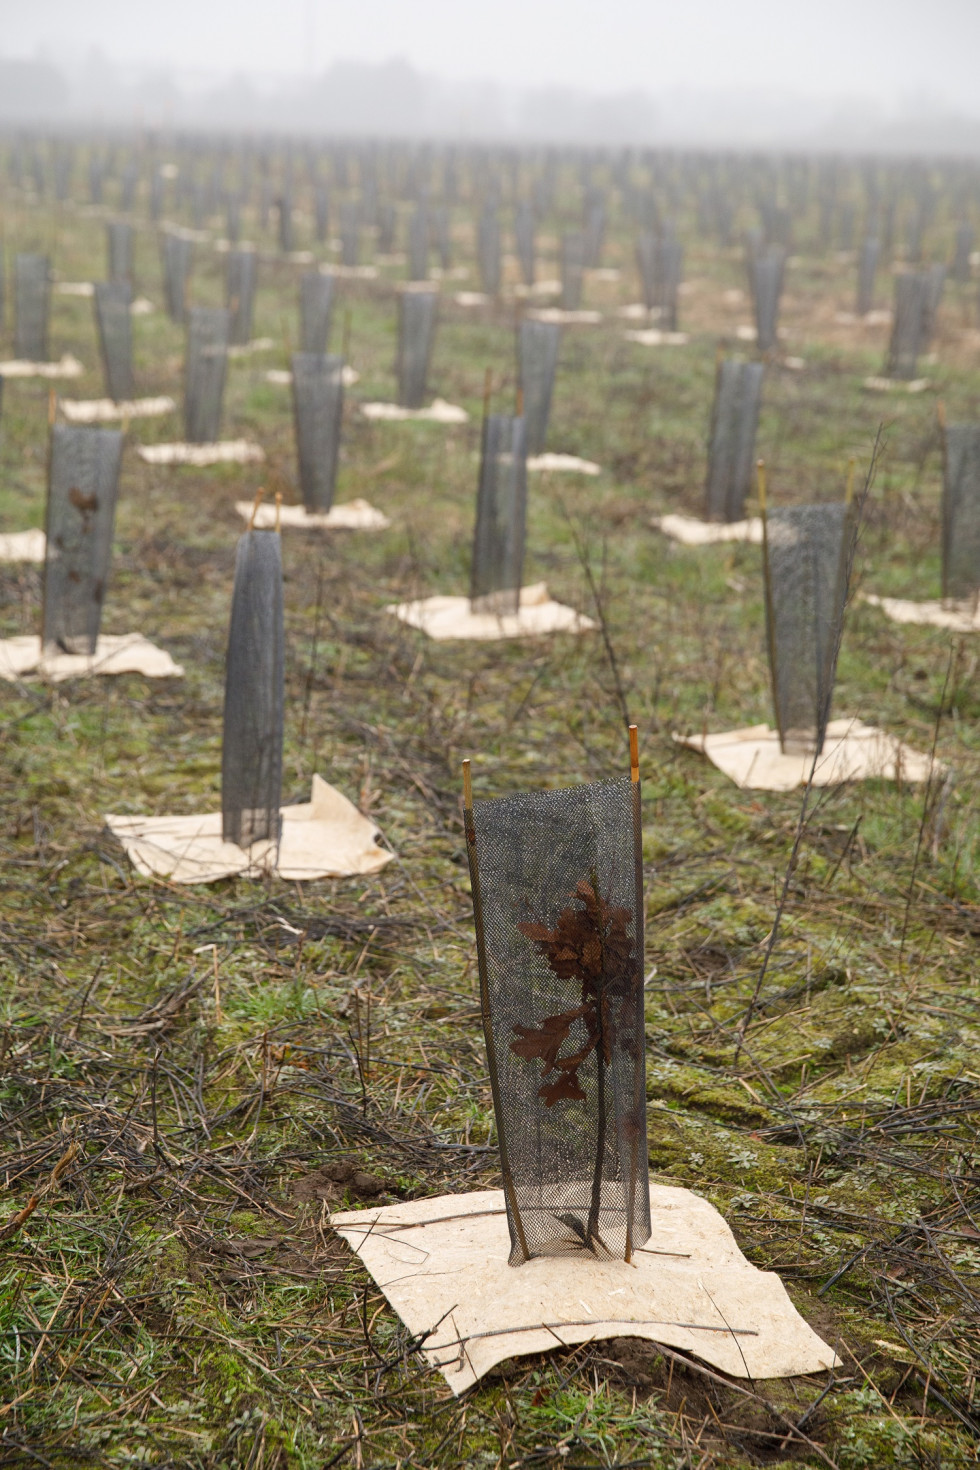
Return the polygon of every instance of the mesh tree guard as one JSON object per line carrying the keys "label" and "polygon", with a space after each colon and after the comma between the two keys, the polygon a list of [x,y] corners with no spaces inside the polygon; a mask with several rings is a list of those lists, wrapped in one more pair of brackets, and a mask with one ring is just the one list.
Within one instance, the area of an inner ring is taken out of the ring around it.
{"label": "mesh tree guard", "polygon": [[236,345],[244,345],[250,342],[252,337],[254,304],[257,276],[258,253],[254,250],[234,249],[228,251],[226,261],[226,301],[230,316],[229,342]]}
{"label": "mesh tree guard", "polygon": [[942,588],[944,600],[976,600],[980,589],[980,424],[958,424],[946,426],[942,510]]}
{"label": "mesh tree guard", "polygon": [[967,223],[961,223],[956,229],[955,246],[951,274],[957,282],[964,283],[970,281],[971,271],[971,254],[973,249],[974,233],[972,226]]}
{"label": "mesh tree guard", "polygon": [[922,272],[908,272],[896,276],[894,317],[886,367],[887,374],[892,378],[911,379],[915,377],[918,356],[926,347],[930,313],[930,284],[928,276]]}
{"label": "mesh tree guard", "polygon": [[939,309],[941,304],[946,278],[946,267],[938,263],[929,267],[926,271],[926,315],[924,325],[924,345],[928,346],[937,330]]}
{"label": "mesh tree guard", "polygon": [[637,236],[636,247],[636,258],[644,304],[648,311],[652,311],[657,303],[657,240],[653,231],[643,231]]}
{"label": "mesh tree guard", "polygon": [[479,218],[477,240],[477,253],[482,289],[487,295],[495,297],[499,294],[501,281],[501,244],[499,219],[496,207],[488,203],[482,210]]}
{"label": "mesh tree guard", "polygon": [[295,247],[294,237],[292,199],[284,193],[277,198],[276,203],[278,219],[278,234],[280,251],[284,254],[291,254]]}
{"label": "mesh tree guard", "polygon": [[527,451],[529,455],[537,455],[543,452],[545,444],[561,337],[561,328],[557,324],[525,320],[520,325],[518,336],[518,373],[523,405]]}
{"label": "mesh tree guard", "polygon": [[524,284],[530,287],[535,283],[535,229],[533,208],[529,202],[525,200],[519,203],[515,212],[514,229],[516,252]]}
{"label": "mesh tree guard", "polygon": [[246,849],[259,840],[280,841],[284,697],[284,636],[281,546],[278,531],[249,530],[238,541],[227,651],[222,752],[222,839]]}
{"label": "mesh tree guard", "polygon": [[471,602],[475,611],[490,611],[498,614],[515,613],[518,609],[522,582],[525,542],[527,492],[525,426],[523,417],[491,414],[484,420],[471,572]]}
{"label": "mesh tree guard", "polygon": [[408,254],[409,258],[409,278],[413,281],[423,281],[428,279],[429,267],[429,219],[425,207],[420,205],[413,214],[409,222]]}
{"label": "mesh tree guard", "polygon": [[303,352],[292,355],[292,368],[294,417],[297,443],[300,483],[304,504],[310,511],[327,512],[333,503],[340,444],[343,403],[343,359],[338,356]]}
{"label": "mesh tree guard", "polygon": [[108,279],[113,282],[133,282],[133,262],[134,230],[132,224],[125,221],[108,221],[106,227],[107,235]]}
{"label": "mesh tree guard", "polygon": [[132,362],[132,332],[131,317],[132,287],[127,281],[95,283],[94,305],[106,390],[109,397],[118,402],[132,398],[135,393]]}
{"label": "mesh tree guard", "polygon": [[360,211],[357,202],[348,201],[341,204],[340,218],[341,260],[344,266],[350,268],[357,266],[359,258],[360,240]]}
{"label": "mesh tree guard", "polygon": [[241,231],[241,196],[236,193],[229,193],[225,200],[225,228],[229,244],[236,245],[240,239]]}
{"label": "mesh tree guard", "polygon": [[440,265],[443,272],[447,272],[451,269],[452,259],[451,221],[449,209],[443,205],[433,210],[431,215],[432,241],[439,257]]}
{"label": "mesh tree guard", "polygon": [[734,522],[743,519],[746,498],[752,484],[755,461],[755,447],[764,372],[763,364],[725,360],[719,365],[712,416],[706,491],[706,518],[715,521]]}
{"label": "mesh tree guard", "polygon": [[578,310],[581,304],[585,263],[585,251],[583,235],[577,231],[563,234],[561,241],[561,307],[565,310]]}
{"label": "mesh tree guard", "polygon": [[678,316],[678,292],[682,275],[683,253],[679,242],[671,233],[665,233],[658,238],[649,232],[642,232],[637,243],[637,254],[646,308],[657,312],[659,322],[667,331],[676,331]]}
{"label": "mesh tree guard", "polygon": [[48,333],[50,286],[50,271],[48,257],[40,254],[18,253],[14,261],[15,337],[16,357],[36,361],[46,361],[48,356]]}
{"label": "mesh tree guard", "polygon": [[643,1004],[643,907],[639,780],[634,766],[634,777],[561,790],[524,793],[465,806],[465,824],[474,908],[483,1019],[514,1267],[539,1256],[585,1254],[629,1259],[649,1238],[651,1229],[645,1120],[645,1058]]}
{"label": "mesh tree guard", "polygon": [[783,753],[791,754],[819,753],[822,749],[829,716],[844,613],[855,526],[851,508],[842,503],[778,508],[764,518],[764,560],[768,646],[775,713]]}
{"label": "mesh tree guard", "polygon": [[329,196],[327,188],[320,184],[314,191],[314,220],[315,236],[317,243],[322,244],[327,240],[329,229]]}
{"label": "mesh tree guard", "polygon": [[879,244],[876,238],[867,238],[863,243],[859,254],[856,311],[859,316],[863,316],[872,310],[874,297],[874,287],[879,255]]}
{"label": "mesh tree guard", "polygon": [[406,408],[420,408],[424,405],[428,374],[437,318],[438,296],[437,291],[402,291],[399,300],[398,348],[396,369],[398,382],[399,403]]}
{"label": "mesh tree guard", "polygon": [[393,252],[397,225],[397,213],[394,205],[388,202],[379,205],[378,220],[377,248],[380,254],[389,254]]}
{"label": "mesh tree guard", "polygon": [[315,271],[302,274],[300,281],[300,323],[301,349],[304,354],[321,354],[326,352],[331,323],[334,295],[334,277]]}
{"label": "mesh tree guard", "polygon": [[185,371],[185,431],[187,440],[192,443],[213,443],[218,439],[226,374],[231,316],[227,309],[195,307],[189,310]]}
{"label": "mesh tree guard", "polygon": [[85,428],[57,424],[52,429],[46,520],[46,550],[43,587],[42,640],[45,648],[53,646],[69,653],[95,654],[108,580],[122,449],[122,434],[116,430]]}
{"label": "mesh tree guard", "polygon": [[174,322],[183,323],[185,319],[187,289],[192,257],[192,241],[184,236],[167,231],[163,235],[161,241],[165,303],[168,314]]}
{"label": "mesh tree guard", "polygon": [[780,245],[772,245],[757,254],[752,262],[750,271],[755,312],[758,348],[760,352],[770,352],[776,344],[779,307],[783,284],[786,256],[786,248]]}

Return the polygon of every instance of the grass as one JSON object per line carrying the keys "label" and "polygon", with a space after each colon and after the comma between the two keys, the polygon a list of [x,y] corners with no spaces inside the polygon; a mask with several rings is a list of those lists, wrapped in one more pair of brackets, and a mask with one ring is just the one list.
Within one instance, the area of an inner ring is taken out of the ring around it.
{"label": "grass", "polygon": [[[359,384],[349,395],[338,498],[365,496],[393,518],[385,535],[285,535],[288,704],[284,799],[304,799],[316,769],[373,816],[400,857],[377,878],[298,885],[236,881],[187,890],[138,878],[102,826],[105,812],[203,811],[218,802],[224,644],[239,499],[295,481],[289,392],[264,382],[296,339],[297,265],[263,259],[254,333],[279,345],[230,364],[224,428],[263,443],[267,466],[163,471],[126,452],[106,631],[141,630],[186,666],[183,681],[155,686],[136,677],[3,687],[0,715],[3,1211],[0,1221],[0,1464],[216,1467],[717,1466],[957,1467],[976,1463],[979,1037],[977,652],[935,630],[896,626],[860,602],[849,611],[835,703],[937,753],[954,775],[928,791],[876,783],[817,792],[809,806],[775,949],[743,1033],[800,820],[800,796],[742,792],[670,738],[674,729],[720,729],[770,718],[757,549],[682,550],[649,529],[655,512],[698,509],[717,340],[749,318],[739,254],[698,238],[685,215],[688,347],[648,351],[624,340],[613,306],[635,298],[629,224],[616,213],[604,255],[623,277],[586,286],[604,324],[564,332],[549,446],[601,462],[601,478],[532,480],[526,577],[593,615],[585,548],[617,667],[600,637],[460,647],[427,643],[383,613],[388,600],[467,587],[484,367],[494,368],[495,405],[509,403],[514,386],[512,309],[443,307],[430,388],[472,414],[464,428],[368,423],[356,398],[393,395],[395,266],[340,287]],[[421,1359],[374,1285],[327,1226],[329,1210],[498,1183],[459,801],[459,759],[472,755],[477,795],[596,779],[625,770],[622,702],[641,729],[647,914],[649,1158],[658,1178],[700,1191],[726,1215],[748,1259],[781,1275],[799,1309],[844,1360],[834,1377],[733,1384],[674,1352],[624,1339],[502,1365],[459,1403]],[[859,384],[880,366],[887,329],[839,325],[833,311],[851,306],[853,266],[816,249],[813,198],[782,316],[805,370],[768,369],[760,440],[776,501],[839,497],[849,456],[866,465],[882,425],[883,462],[870,494],[857,567],[859,586],[920,597],[938,596],[939,462],[934,395],[872,397]],[[48,387],[13,379],[4,387],[0,517],[5,530],[43,524]],[[104,270],[103,216],[29,200],[7,182],[7,248],[51,243],[61,279],[97,279]],[[949,288],[932,379],[952,418],[970,415],[980,382],[960,294]],[[159,311],[135,321],[140,391],[180,393],[182,335]],[[51,342],[86,365],[72,395],[101,394],[91,302],[54,295]],[[37,628],[40,583],[36,569],[0,567],[0,634]],[[197,245],[191,299],[221,300],[221,256]],[[137,287],[161,306],[155,236],[144,225],[137,243]],[[179,437],[173,419],[132,424],[129,441]],[[934,249],[946,251],[954,220],[949,189],[932,227]],[[463,207],[457,258],[474,270]],[[570,171],[558,199],[567,218],[574,201]]]}

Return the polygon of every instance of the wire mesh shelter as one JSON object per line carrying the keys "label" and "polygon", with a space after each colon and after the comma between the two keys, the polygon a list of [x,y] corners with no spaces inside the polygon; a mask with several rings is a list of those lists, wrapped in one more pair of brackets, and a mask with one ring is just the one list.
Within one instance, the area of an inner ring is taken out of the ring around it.
{"label": "wire mesh shelter", "polygon": [[524,284],[529,287],[535,283],[535,227],[533,207],[529,201],[523,199],[518,205],[515,213],[514,224],[515,248]]}
{"label": "wire mesh shelter", "polygon": [[895,295],[894,316],[886,366],[889,377],[910,380],[916,376],[918,356],[926,349],[930,329],[931,301],[930,280],[927,272],[904,272],[895,278]]}
{"label": "wire mesh shelter", "polygon": [[429,269],[429,220],[427,211],[424,205],[419,205],[409,220],[408,251],[409,279],[413,281],[423,281],[428,279]]}
{"label": "wire mesh shelter", "polygon": [[32,253],[17,253],[14,260],[15,348],[16,357],[33,361],[46,361],[48,356],[48,333],[50,298],[50,267],[47,255]]}
{"label": "wire mesh shelter", "polygon": [[601,257],[606,225],[606,205],[601,193],[591,193],[585,204],[583,234],[583,247],[584,261],[587,267],[594,268],[599,265]]}
{"label": "wire mesh shelter", "polygon": [[131,302],[133,289],[127,280],[96,283],[94,291],[94,307],[107,396],[118,402],[134,397]]}
{"label": "wire mesh shelter", "polygon": [[45,648],[55,647],[67,653],[95,654],[109,574],[123,436],[119,431],[57,424],[52,429],[46,514],[46,550],[43,585],[42,642]]}
{"label": "wire mesh shelter", "polygon": [[317,243],[322,244],[327,240],[329,229],[329,194],[327,188],[319,184],[314,190],[314,224],[315,236]]}
{"label": "wire mesh shelter", "polygon": [[642,861],[638,769],[633,778],[600,782],[568,789],[522,793],[466,805],[465,823],[474,907],[482,1011],[511,1245],[510,1264],[516,1267],[537,1256],[576,1255],[629,1259],[649,1238],[651,1229],[645,1119]]}
{"label": "wire mesh shelter", "polygon": [[954,280],[961,283],[969,282],[971,275],[971,255],[973,250],[974,238],[973,228],[969,223],[963,222],[958,225],[956,232],[954,252],[951,274]]}
{"label": "wire mesh shelter", "polygon": [[944,434],[944,479],[942,503],[942,590],[944,599],[955,601],[968,600],[976,601],[980,592],[980,423],[948,424]]}
{"label": "wire mesh shelter", "polygon": [[782,751],[788,754],[820,753],[829,717],[846,600],[855,526],[851,507],[842,503],[778,508],[765,517],[764,559],[767,633],[774,706]]}
{"label": "wire mesh shelter", "polygon": [[276,205],[278,220],[278,234],[280,251],[284,254],[289,254],[295,249],[292,198],[287,192],[283,192],[276,200]]}
{"label": "wire mesh shelter", "polygon": [[108,221],[106,225],[108,266],[108,279],[113,282],[132,282],[134,277],[133,269],[134,247],[134,230],[132,224],[127,221]]}
{"label": "wire mesh shelter", "polygon": [[648,311],[656,312],[659,322],[667,331],[676,331],[678,316],[678,292],[682,275],[683,253],[680,243],[672,233],[666,232],[659,236],[650,231],[642,231],[637,239],[636,252],[644,303]]}
{"label": "wire mesh shelter", "polygon": [[501,282],[501,238],[498,212],[494,204],[486,204],[481,211],[478,223],[477,240],[477,254],[482,290],[488,295],[495,297],[499,295]]}
{"label": "wire mesh shelter", "polygon": [[246,849],[257,841],[279,842],[280,828],[284,707],[284,636],[281,546],[278,530],[248,530],[238,541],[227,651],[222,752],[222,839]]}
{"label": "wire mesh shelter", "polygon": [[310,511],[327,512],[333,503],[340,444],[343,403],[343,359],[338,356],[303,352],[292,355],[292,387],[300,482],[304,504]]}
{"label": "wire mesh shelter", "polygon": [[870,237],[863,241],[859,255],[858,268],[856,310],[859,316],[864,316],[873,309],[875,279],[879,256],[879,243],[876,238]]}
{"label": "wire mesh shelter", "polygon": [[523,319],[518,330],[518,374],[525,424],[527,453],[533,456],[543,452],[545,444],[561,337],[561,327],[556,324]]}
{"label": "wire mesh shelter", "polygon": [[568,232],[561,237],[561,308],[567,310],[578,310],[581,305],[585,264],[585,247],[583,235],[579,232]]}
{"label": "wire mesh shelter", "polygon": [[779,305],[782,292],[787,251],[783,245],[771,245],[756,253],[751,262],[750,275],[756,322],[757,345],[760,352],[769,352],[775,347],[777,339]]}
{"label": "wire mesh shelter", "polygon": [[439,258],[440,267],[444,273],[451,269],[452,257],[451,218],[448,206],[442,205],[432,210],[430,215],[431,229],[431,239]]}
{"label": "wire mesh shelter", "polygon": [[258,253],[253,249],[236,249],[229,250],[226,259],[226,301],[230,316],[229,342],[236,345],[246,345],[252,340],[254,306],[257,277]]}
{"label": "wire mesh shelter", "polygon": [[231,316],[227,309],[195,307],[189,310],[185,367],[185,397],[184,406],[186,439],[192,443],[210,443],[218,440],[226,375]]}
{"label": "wire mesh shelter", "polygon": [[361,221],[359,204],[355,201],[346,201],[341,204],[340,215],[341,260],[344,267],[351,268],[357,266],[359,258]]}
{"label": "wire mesh shelter", "polygon": [[185,236],[166,230],[161,237],[164,293],[167,312],[173,322],[183,323],[186,315],[186,297],[192,258],[192,241]]}
{"label": "wire mesh shelter", "polygon": [[525,541],[527,492],[525,425],[522,417],[492,414],[484,420],[471,572],[471,602],[475,611],[490,611],[500,614],[518,611],[522,583]]}
{"label": "wire mesh shelter", "polygon": [[399,300],[397,371],[399,403],[407,408],[419,408],[424,405],[429,367],[436,326],[439,293],[433,290],[408,290],[401,293]]}
{"label": "wire mesh shelter", "polygon": [[706,488],[706,518],[713,521],[735,522],[744,518],[745,501],[752,484],[755,462],[755,446],[760,408],[764,370],[763,364],[729,359],[721,362],[718,367],[712,416]]}
{"label": "wire mesh shelter", "polygon": [[314,270],[303,274],[300,279],[300,329],[301,349],[303,353],[326,353],[330,330],[334,297],[334,277]]}

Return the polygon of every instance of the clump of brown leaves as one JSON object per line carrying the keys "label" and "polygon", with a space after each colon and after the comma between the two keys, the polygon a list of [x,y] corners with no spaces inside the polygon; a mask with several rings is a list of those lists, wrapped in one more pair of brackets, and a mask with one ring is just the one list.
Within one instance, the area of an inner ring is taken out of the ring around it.
{"label": "clump of brown leaves", "polygon": [[[518,1039],[511,1043],[512,1052],[529,1060],[539,1059],[544,1063],[543,1078],[557,1072],[556,1080],[543,1082],[537,1093],[549,1108],[559,1101],[586,1101],[586,1096],[579,1079],[579,1068],[597,1047],[605,1064],[610,1064],[615,1031],[611,1002],[628,994],[636,983],[633,942],[627,930],[632,917],[631,910],[606,903],[599,892],[597,882],[579,881],[574,896],[580,906],[569,905],[560,912],[554,929],[533,921],[520,922],[517,929],[534,943],[558,977],[581,981],[581,1005],[545,1018],[538,1027],[514,1026]],[[561,1053],[575,1022],[581,1020],[586,1036],[578,1050],[562,1057]]]}

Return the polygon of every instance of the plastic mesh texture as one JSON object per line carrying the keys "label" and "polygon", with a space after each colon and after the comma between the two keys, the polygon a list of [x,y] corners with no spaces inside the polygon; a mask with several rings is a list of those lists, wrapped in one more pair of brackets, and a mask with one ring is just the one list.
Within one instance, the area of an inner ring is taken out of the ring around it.
{"label": "plastic mesh texture", "polygon": [[755,311],[758,349],[762,352],[770,352],[776,343],[779,306],[782,291],[787,250],[782,245],[771,245],[754,256],[750,271]]}
{"label": "plastic mesh texture", "polygon": [[409,266],[409,278],[413,281],[424,281],[428,279],[429,267],[429,221],[427,211],[420,205],[413,214],[409,222],[408,248]]}
{"label": "plastic mesh texture", "polygon": [[971,274],[971,262],[970,257],[973,249],[974,233],[972,226],[966,222],[959,224],[956,231],[954,253],[951,274],[956,281],[964,283],[970,280]]}
{"label": "plastic mesh texture", "polygon": [[528,286],[534,285],[535,276],[535,229],[533,208],[528,201],[521,201],[517,207],[514,220],[515,247],[523,281]]}
{"label": "plastic mesh texture", "polygon": [[52,429],[46,520],[46,551],[43,588],[42,640],[45,647],[55,646],[66,652],[95,654],[109,573],[123,438],[120,431],[58,424]]}
{"label": "plastic mesh texture", "polygon": [[601,199],[589,201],[586,206],[584,219],[583,242],[585,264],[590,268],[598,267],[601,259],[606,223],[606,208]]}
{"label": "plastic mesh texture", "polygon": [[135,391],[132,361],[132,331],[131,318],[132,286],[126,281],[96,282],[94,294],[94,307],[106,389],[109,397],[118,402],[133,398]]}
{"label": "plastic mesh texture", "polygon": [[706,489],[706,515],[709,520],[732,522],[743,519],[746,498],[751,488],[755,463],[755,445],[760,408],[764,371],[762,363],[725,360],[719,366],[712,417]]}
{"label": "plastic mesh texture", "polygon": [[896,276],[894,317],[886,367],[888,375],[895,378],[910,379],[916,377],[917,359],[926,346],[930,314],[930,285],[928,276],[922,272],[907,272]]}
{"label": "plastic mesh texture", "polygon": [[636,257],[644,303],[648,311],[652,310],[657,303],[657,237],[650,231],[642,231],[636,239]]}
{"label": "plastic mesh texture", "polygon": [[294,236],[292,202],[288,194],[283,194],[276,201],[278,220],[278,235],[280,251],[284,254],[290,254],[294,248]]}
{"label": "plastic mesh texture", "polygon": [[424,405],[428,374],[437,318],[438,294],[435,290],[401,292],[399,301],[397,372],[399,403],[406,408],[420,408]]}
{"label": "plastic mesh texture", "polygon": [[452,262],[451,222],[449,209],[445,206],[441,206],[431,211],[431,238],[438,255],[441,269],[446,273],[450,270]]}
{"label": "plastic mesh texture", "polygon": [[238,540],[227,652],[222,753],[222,830],[224,839],[246,849],[258,840],[279,841],[280,831],[284,698],[284,638],[281,545],[278,531],[250,530]]}
{"label": "plastic mesh texture", "polygon": [[314,217],[315,237],[318,243],[322,244],[327,240],[329,229],[329,195],[325,186],[317,186],[314,191]]}
{"label": "plastic mesh texture", "polygon": [[943,597],[952,600],[976,599],[980,588],[980,424],[948,425],[945,432],[945,467],[942,506],[942,581]]}
{"label": "plastic mesh texture", "polygon": [[240,346],[249,343],[252,337],[254,305],[257,276],[258,255],[255,250],[233,249],[228,252],[226,263],[226,300],[230,315],[229,341]]}
{"label": "plastic mesh texture", "polygon": [[561,308],[567,310],[578,310],[581,304],[585,263],[585,247],[583,235],[577,232],[563,234],[561,241]]}
{"label": "plastic mesh texture", "polygon": [[525,423],[521,417],[491,414],[484,421],[471,572],[471,601],[475,610],[511,613],[518,611],[524,559],[527,497]]}
{"label": "plastic mesh texture", "polygon": [[520,325],[518,336],[518,375],[522,395],[527,451],[529,455],[541,454],[545,445],[561,337],[561,328],[558,324],[524,320]]}
{"label": "plastic mesh texture", "polygon": [[187,287],[192,257],[192,243],[190,239],[168,231],[163,234],[161,243],[165,302],[168,314],[173,321],[180,323],[185,320]]}
{"label": "plastic mesh texture", "polygon": [[358,203],[351,201],[341,203],[340,216],[341,260],[344,267],[353,267],[358,264],[360,244],[360,212]]}
{"label": "plastic mesh texture", "polygon": [[113,282],[133,282],[133,261],[134,233],[133,226],[125,221],[109,221],[106,226],[107,238],[108,278]]}
{"label": "plastic mesh texture", "polygon": [[660,324],[668,331],[677,330],[678,308],[678,292],[682,275],[683,253],[680,243],[671,235],[655,236],[652,232],[644,231],[638,236],[636,251],[644,303],[648,311],[657,311]]}
{"label": "plastic mesh texture", "polygon": [[525,793],[476,804],[466,823],[479,951],[482,1006],[514,1266],[536,1256],[587,1253],[603,1258],[628,1256],[650,1237],[650,1221],[645,1119],[642,885],[639,845],[639,788],[626,779],[546,792]]}
{"label": "plastic mesh texture", "polygon": [[478,224],[477,241],[477,252],[481,283],[485,294],[496,297],[499,293],[501,281],[501,237],[498,213],[495,207],[487,204],[481,212]]}
{"label": "plastic mesh texture", "polygon": [[338,356],[328,356],[322,353],[297,353],[292,358],[292,388],[300,483],[304,505],[311,511],[328,512],[333,502],[340,444],[343,402],[343,359]]}
{"label": "plastic mesh texture", "polygon": [[768,513],[766,527],[766,612],[771,674],[775,709],[782,750],[787,753],[819,752],[822,748],[830,710],[847,590],[847,578],[855,524],[850,509],[841,503],[780,508]]}
{"label": "plastic mesh texture", "polygon": [[14,259],[15,339],[15,352],[17,357],[34,361],[46,361],[48,356],[48,332],[50,289],[50,271],[48,257],[40,254],[18,253]]}
{"label": "plastic mesh texture", "polygon": [[326,353],[331,323],[334,298],[334,277],[315,271],[303,273],[300,279],[300,330],[302,353]]}
{"label": "plastic mesh texture", "polygon": [[869,238],[864,241],[859,254],[856,309],[858,315],[863,316],[873,309],[874,287],[879,255],[879,244],[877,239]]}
{"label": "plastic mesh texture", "polygon": [[226,374],[231,316],[227,309],[195,307],[189,310],[185,373],[185,433],[190,443],[212,443],[218,439]]}
{"label": "plastic mesh texture", "polygon": [[394,247],[397,224],[397,213],[394,205],[388,202],[379,205],[378,218],[377,248],[380,254],[390,254]]}

